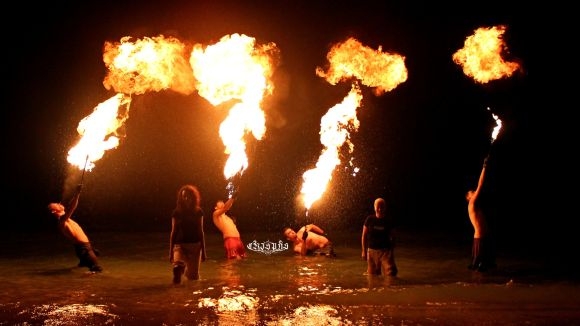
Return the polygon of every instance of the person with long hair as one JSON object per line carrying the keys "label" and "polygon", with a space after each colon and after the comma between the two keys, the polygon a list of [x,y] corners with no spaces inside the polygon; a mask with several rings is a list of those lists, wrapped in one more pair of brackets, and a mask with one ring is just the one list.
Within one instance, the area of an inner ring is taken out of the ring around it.
{"label": "person with long hair", "polygon": [[176,205],[171,215],[171,230],[169,244],[169,260],[172,265],[173,279],[173,284],[181,284],[181,279],[183,275],[190,280],[198,280],[200,276],[200,268],[201,262],[206,261],[205,238],[203,225],[204,213],[201,207],[201,196],[198,188],[187,183],[178,189]]}

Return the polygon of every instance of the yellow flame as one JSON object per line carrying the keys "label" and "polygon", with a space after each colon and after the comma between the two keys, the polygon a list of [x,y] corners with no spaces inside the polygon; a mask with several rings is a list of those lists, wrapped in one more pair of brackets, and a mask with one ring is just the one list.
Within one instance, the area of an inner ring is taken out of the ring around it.
{"label": "yellow flame", "polygon": [[475,79],[476,82],[484,83],[502,78],[511,76],[521,66],[515,62],[507,62],[503,60],[502,53],[508,49],[502,37],[507,27],[501,25],[488,28],[482,27],[475,30],[474,34],[468,37],[464,43],[464,47],[453,54],[452,58],[455,63],[462,66],[464,74]]}
{"label": "yellow flame", "polygon": [[[128,111],[131,98],[122,94],[118,94],[99,104],[92,113],[81,120],[78,125],[77,130],[81,137],[77,144],[69,150],[67,160],[71,164],[81,169],[91,171],[94,166],[94,162],[102,158],[106,150],[116,148],[119,144],[119,140],[117,131],[124,123],[128,117]],[[124,104],[126,108],[125,112],[119,112],[119,109]]]}
{"label": "yellow flame", "polygon": [[194,89],[192,74],[188,61],[185,45],[175,38],[161,36],[139,39],[131,42],[132,38],[128,36],[124,37],[118,42],[105,42],[103,60],[109,71],[103,82],[106,89],[112,89],[117,92],[128,94],[143,94],[149,91],[157,91],[169,89],[185,94],[190,94]]}
{"label": "yellow flame", "polygon": [[340,164],[339,151],[342,146],[348,142],[351,153],[355,147],[349,141],[350,134],[349,130],[357,130],[359,126],[359,121],[356,116],[356,110],[360,105],[362,98],[359,88],[353,85],[352,89],[342,102],[333,107],[322,117],[321,122],[320,138],[324,148],[319,158],[315,168],[306,171],[303,175],[304,182],[301,191],[306,209],[310,209],[311,205],[322,196],[328,184],[332,177],[332,173],[336,167]]}
{"label": "yellow flame", "polygon": [[[496,125],[492,131],[491,140],[492,143],[496,140],[499,133],[502,127],[502,121],[497,115],[492,113],[492,116],[496,123]],[[490,110],[489,106],[487,109]]]}
{"label": "yellow flame", "polygon": [[[94,166],[94,162],[102,157],[105,151],[117,147],[119,143],[117,131],[128,118],[128,111],[131,100],[129,94],[142,94],[148,91],[156,91],[168,89],[187,94],[194,90],[193,80],[190,67],[185,53],[185,46],[175,38],[166,38],[162,35],[152,38],[144,38],[131,43],[131,37],[124,37],[118,42],[105,42],[103,57],[104,62],[109,70],[103,82],[106,89],[114,89],[118,94],[98,105],[92,114],[84,118],[79,124],[77,131],[82,137],[76,146],[70,149],[67,158],[68,162],[77,167],[90,171]],[[123,113],[118,110],[123,104],[127,107]]]}
{"label": "yellow flame", "polygon": [[326,79],[330,84],[334,85],[349,78],[356,78],[364,85],[375,88],[375,93],[378,95],[390,91],[407,80],[408,73],[404,62],[406,58],[400,55],[383,52],[381,47],[376,50],[365,46],[357,40],[353,38],[349,38],[344,42],[334,45],[326,56],[330,65],[329,69],[326,73],[319,66],[316,70],[317,75]]}
{"label": "yellow flame", "polygon": [[245,149],[246,145],[244,137],[249,131],[257,140],[261,140],[265,133],[265,115],[261,107],[264,95],[273,93],[273,85],[270,80],[273,73],[274,60],[278,52],[274,43],[257,46],[254,38],[245,35],[233,34],[222,37],[218,43],[205,47],[200,44],[194,45],[190,58],[190,62],[196,82],[198,93],[212,104],[216,105],[231,100],[239,100],[230,110],[228,117],[222,122],[219,132],[225,147],[224,151],[229,157],[224,168],[224,174],[227,180],[238,173],[242,174],[248,166],[248,159]]}
{"label": "yellow flame", "polygon": [[[349,38],[344,42],[334,45],[327,55],[329,69],[325,72],[319,66],[316,70],[317,75],[324,78],[332,85],[350,78],[355,78],[364,85],[374,88],[375,95],[379,95],[394,88],[402,82],[406,81],[408,73],[404,62],[405,58],[401,55],[382,52],[381,46],[377,51],[366,47],[354,38]],[[324,147],[315,168],[307,171],[303,174],[304,183],[301,189],[302,198],[308,214],[311,205],[320,198],[325,191],[335,168],[341,163],[339,151],[344,144],[348,145],[349,153],[353,154],[354,146],[350,141],[350,131],[357,131],[359,126],[356,111],[362,100],[362,94],[357,83],[353,83],[351,90],[342,102],[329,110],[321,120],[320,140]],[[360,169],[354,167],[355,174]]]}

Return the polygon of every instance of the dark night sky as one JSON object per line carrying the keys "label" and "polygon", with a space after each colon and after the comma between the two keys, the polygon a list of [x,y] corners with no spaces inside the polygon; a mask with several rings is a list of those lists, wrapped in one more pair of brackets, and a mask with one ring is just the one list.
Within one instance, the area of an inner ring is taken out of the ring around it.
{"label": "dark night sky", "polygon": [[[47,203],[67,195],[66,182],[77,183],[82,173],[72,173],[66,160],[67,151],[77,142],[76,124],[115,93],[102,87],[106,69],[101,57],[104,41],[118,42],[122,36],[174,36],[184,42],[211,44],[226,34],[240,33],[257,38],[258,43],[275,42],[281,52],[281,64],[276,72],[276,91],[264,104],[268,122],[264,140],[248,142],[250,165],[240,181],[240,198],[231,212],[239,218],[241,232],[252,229],[277,230],[288,224],[303,223],[306,218],[296,200],[305,170],[313,168],[322,149],[318,135],[321,116],[345,96],[351,84],[331,85],[315,75],[315,68],[326,64],[326,54],[331,45],[353,36],[367,46],[404,55],[409,73],[408,80],[383,96],[375,96],[369,88],[363,89],[364,99],[358,114],[361,124],[358,132],[353,134],[354,154],[361,171],[354,179],[339,166],[325,195],[312,208],[308,220],[332,229],[360,228],[365,215],[371,212],[373,199],[380,196],[390,199],[399,224],[411,227],[438,227],[465,230],[467,238],[471,236],[464,198],[465,191],[476,184],[483,159],[490,149],[489,139],[494,122],[486,107],[491,107],[505,124],[491,151],[488,185],[486,189],[491,219],[504,234],[546,231],[546,220],[567,228],[569,217],[560,215],[561,209],[548,201],[560,191],[554,186],[565,175],[554,134],[543,128],[554,128],[540,103],[551,103],[553,113],[562,111],[542,79],[552,71],[544,65],[545,39],[538,41],[537,11],[496,1],[476,10],[442,4],[426,6],[415,1],[393,4],[387,1],[341,3],[333,1],[200,1],[126,2],[88,1],[43,8],[18,5],[11,20],[17,22],[5,28],[5,96],[7,103],[3,109],[5,162],[3,170],[5,207],[17,208],[4,218],[15,227],[51,228],[45,209]],[[213,107],[196,93],[187,96],[168,91],[133,96],[129,120],[125,126],[126,137],[84,176],[84,190],[76,217],[85,228],[130,230],[149,229],[167,230],[177,188],[184,183],[197,184],[202,192],[204,209],[210,213],[216,199],[225,196],[225,182],[222,172],[226,158],[217,130],[228,109],[227,105]],[[506,24],[505,41],[512,56],[522,62],[523,71],[509,78],[481,85],[466,76],[450,57],[477,28]]]}

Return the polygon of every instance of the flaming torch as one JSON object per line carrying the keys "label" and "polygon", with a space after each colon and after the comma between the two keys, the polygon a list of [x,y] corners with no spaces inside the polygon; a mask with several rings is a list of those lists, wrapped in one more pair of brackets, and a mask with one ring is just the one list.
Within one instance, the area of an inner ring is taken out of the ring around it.
{"label": "flaming torch", "polygon": [[[493,128],[491,138],[491,145],[495,141],[502,127],[502,121],[496,114],[492,113],[491,114],[496,123],[496,126]],[[486,109],[489,111],[491,111],[489,107]]]}
{"label": "flaming torch", "polygon": [[[473,78],[476,82],[484,84],[490,81],[499,79],[511,76],[516,70],[521,69],[519,63],[506,61],[502,58],[502,54],[507,51],[507,47],[502,37],[506,30],[506,26],[501,25],[488,28],[481,27],[475,30],[474,34],[468,37],[464,43],[464,47],[460,49],[451,56],[455,63],[462,66],[464,74]],[[496,123],[496,127],[492,130],[491,143],[492,145],[496,139],[502,126],[502,122],[496,114],[492,113],[492,116]],[[491,112],[491,108],[487,107],[487,110]],[[487,156],[489,158],[489,151]]]}
{"label": "flaming torch", "polygon": [[83,184],[84,177],[86,169],[86,164],[88,163],[89,155],[86,156],[85,164],[83,168],[83,172],[81,178],[80,184]]}
{"label": "flaming torch", "polygon": [[[117,131],[124,123],[128,116],[130,98],[121,94],[117,94],[99,105],[95,108],[93,113],[87,116],[81,120],[77,128],[78,133],[82,136],[78,143],[74,147],[69,150],[67,159],[69,163],[85,170],[91,171],[94,166],[94,162],[102,158],[106,150],[118,147],[119,141],[119,135]],[[125,112],[117,110],[124,105],[126,108]]]}
{"label": "flaming torch", "polygon": [[[350,141],[350,131],[357,131],[360,123],[357,117],[357,110],[360,106],[362,99],[362,95],[359,84],[373,87],[375,95],[380,95],[395,88],[407,79],[407,70],[404,63],[405,58],[400,55],[383,52],[381,47],[377,50],[364,46],[357,40],[350,38],[333,46],[327,56],[330,68],[326,72],[320,68],[316,68],[316,74],[326,79],[330,84],[334,85],[343,80],[355,79],[349,93],[342,102],[331,108],[321,119],[320,140],[324,147],[315,168],[306,171],[303,175],[304,182],[301,191],[302,197],[306,210],[306,217],[312,204],[321,197],[331,179],[334,169],[341,163],[339,154],[339,150],[346,144],[350,153],[354,152],[354,146]],[[358,171],[358,167],[354,167],[353,171]]]}
{"label": "flaming torch", "polygon": [[219,133],[225,148],[224,152],[229,155],[224,168],[224,175],[228,183],[226,188],[229,198],[234,194],[234,176],[243,174],[249,165],[246,150],[245,136],[250,133],[259,141],[265,135],[265,114],[261,107],[264,95],[272,93],[274,88],[270,79],[273,73],[275,60],[278,54],[278,49],[274,43],[258,45],[254,38],[240,34],[224,35],[218,43],[208,46],[198,44],[194,45],[190,58],[190,62],[196,82],[197,93],[212,104],[217,105],[234,99],[236,103],[229,109],[229,114],[220,126]]}
{"label": "flaming torch", "polygon": [[97,106],[92,114],[82,119],[77,128],[78,133],[82,136],[78,144],[69,150],[67,159],[69,163],[83,169],[83,177],[86,170],[91,171],[94,166],[94,162],[102,157],[106,150],[116,148],[119,144],[119,130],[129,117],[129,109],[131,102],[131,94],[143,94],[149,91],[157,91],[168,89],[187,94],[193,92],[193,81],[190,74],[191,69],[188,64],[185,54],[185,46],[174,38],[166,38],[162,36],[132,41],[132,37],[123,37],[120,42],[105,42],[103,60],[109,71],[103,82],[104,88],[116,90],[117,94]]}

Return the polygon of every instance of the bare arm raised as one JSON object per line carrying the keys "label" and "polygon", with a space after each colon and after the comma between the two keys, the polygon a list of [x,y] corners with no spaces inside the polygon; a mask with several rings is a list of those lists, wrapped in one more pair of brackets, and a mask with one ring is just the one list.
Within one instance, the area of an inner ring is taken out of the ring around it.
{"label": "bare arm raised", "polygon": [[486,158],[484,161],[480,175],[478,182],[478,184],[476,189],[474,192],[474,196],[476,199],[479,194],[483,184],[485,177],[487,161],[488,160],[487,157]]}
{"label": "bare arm raised", "polygon": [[230,210],[233,205],[235,199],[233,197],[228,199],[225,203],[221,200],[217,202],[215,209],[212,216],[214,220],[218,217]]}
{"label": "bare arm raised", "polygon": [[65,221],[69,219],[71,217],[78,206],[80,194],[82,190],[82,184],[78,184],[75,193],[67,205],[65,210],[65,214],[60,218],[61,221]]}

